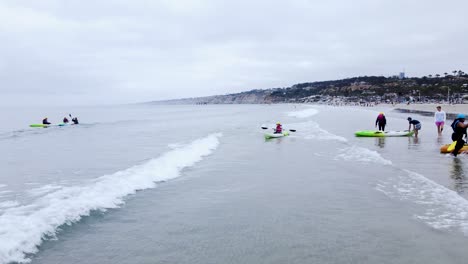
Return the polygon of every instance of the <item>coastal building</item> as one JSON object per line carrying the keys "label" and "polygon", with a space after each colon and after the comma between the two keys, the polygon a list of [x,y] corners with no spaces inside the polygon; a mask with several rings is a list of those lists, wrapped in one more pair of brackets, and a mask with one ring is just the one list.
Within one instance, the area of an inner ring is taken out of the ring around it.
{"label": "coastal building", "polygon": [[405,77],[405,72],[400,72],[399,75],[399,79],[404,79]]}

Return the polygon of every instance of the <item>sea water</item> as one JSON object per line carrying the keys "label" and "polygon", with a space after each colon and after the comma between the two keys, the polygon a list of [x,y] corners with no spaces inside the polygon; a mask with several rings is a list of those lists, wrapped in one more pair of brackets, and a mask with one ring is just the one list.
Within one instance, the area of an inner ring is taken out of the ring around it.
{"label": "sea water", "polygon": [[[390,109],[338,107],[303,105],[224,105],[159,106],[146,104],[138,105],[72,108],[4,109],[0,130],[0,263],[28,262],[37,263],[466,263],[468,253],[464,247],[468,242],[468,204],[466,190],[467,156],[461,155],[457,158],[438,153],[440,146],[450,142],[450,128],[446,126],[443,136],[439,138],[431,117],[411,115],[423,123],[419,137],[385,138],[355,138],[354,131],[374,128],[377,113],[384,110],[388,121],[387,130],[408,130],[407,115]],[[45,115],[53,122],[59,122],[70,111],[79,117],[81,124],[77,126],[41,128],[29,128],[28,124],[40,122]],[[296,129],[289,137],[264,140],[262,126],[273,128],[276,121],[281,121],[285,129]]]}

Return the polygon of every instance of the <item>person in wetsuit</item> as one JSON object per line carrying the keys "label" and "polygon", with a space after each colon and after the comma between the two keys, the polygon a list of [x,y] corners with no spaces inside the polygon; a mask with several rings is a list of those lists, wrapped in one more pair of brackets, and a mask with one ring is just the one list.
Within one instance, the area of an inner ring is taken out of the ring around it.
{"label": "person in wetsuit", "polygon": [[452,150],[452,155],[456,157],[461,148],[464,146],[465,142],[463,139],[463,136],[466,136],[468,124],[465,124],[465,115],[463,114],[458,114],[456,119],[455,119],[451,125],[452,129],[453,129],[452,140],[457,142],[453,151]]}
{"label": "person in wetsuit", "polygon": [[375,124],[376,128],[378,124],[379,128],[379,131],[383,131],[385,130],[386,120],[385,116],[383,112],[380,112],[376,120]]}
{"label": "person in wetsuit", "polygon": [[414,120],[410,117],[407,118],[407,119],[409,122],[409,130],[408,128],[409,132],[411,129],[411,125],[413,125],[413,129],[415,134],[415,138],[419,137],[418,136],[418,132],[421,128],[421,124],[420,121],[416,120]]}
{"label": "person in wetsuit", "polygon": [[77,117],[76,117],[72,118],[73,125],[74,124],[76,124],[74,125],[79,124]]}
{"label": "person in wetsuit", "polygon": [[42,120],[42,124],[46,125],[50,125],[52,123],[49,122],[47,117],[46,117]]}

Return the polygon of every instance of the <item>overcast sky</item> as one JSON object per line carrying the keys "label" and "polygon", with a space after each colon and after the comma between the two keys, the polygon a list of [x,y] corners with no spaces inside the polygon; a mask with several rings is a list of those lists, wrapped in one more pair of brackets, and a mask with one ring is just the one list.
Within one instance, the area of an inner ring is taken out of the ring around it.
{"label": "overcast sky", "polygon": [[405,69],[409,76],[421,76],[455,70],[468,71],[468,0],[435,1],[431,0],[242,0],[197,0],[65,0],[0,0],[0,103],[18,105],[45,102],[53,104],[68,102],[83,104],[133,102],[232,93],[254,89],[285,87],[302,82],[327,80],[366,75],[393,75]]}

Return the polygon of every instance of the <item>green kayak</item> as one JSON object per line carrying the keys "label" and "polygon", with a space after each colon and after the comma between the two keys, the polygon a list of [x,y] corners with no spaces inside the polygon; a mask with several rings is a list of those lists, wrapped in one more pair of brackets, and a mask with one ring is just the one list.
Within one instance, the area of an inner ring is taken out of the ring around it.
{"label": "green kayak", "polygon": [[401,131],[385,131],[368,130],[364,130],[355,132],[356,137],[405,137],[412,136],[414,133],[414,131],[407,131],[409,130]]}
{"label": "green kayak", "polygon": [[269,139],[278,138],[290,135],[288,131],[284,131],[283,133],[266,133],[265,135],[265,139]]}
{"label": "green kayak", "polygon": [[30,127],[39,128],[45,128],[53,126],[65,126],[69,125],[64,123],[60,123],[58,124],[31,124]]}

